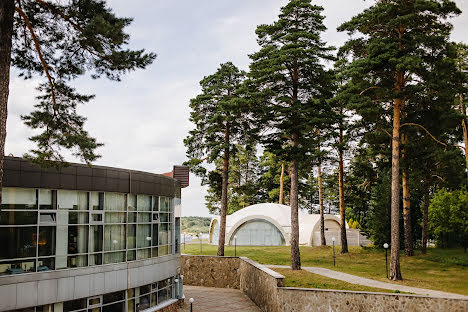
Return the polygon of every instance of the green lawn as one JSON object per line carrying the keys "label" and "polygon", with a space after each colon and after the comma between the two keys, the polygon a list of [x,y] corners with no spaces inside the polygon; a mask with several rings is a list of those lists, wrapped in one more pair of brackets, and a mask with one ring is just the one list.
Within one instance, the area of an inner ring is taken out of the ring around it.
{"label": "green lawn", "polygon": [[[401,269],[404,280],[392,283],[444,291],[468,295],[468,253],[464,253],[463,249],[436,249],[430,248],[427,255],[421,255],[419,251],[412,257],[401,256]],[[332,247],[301,247],[301,258],[302,266],[315,266],[333,269],[340,271],[381,281],[387,281],[385,271],[385,254],[383,250],[371,248],[351,247],[349,254],[339,255],[339,247],[336,247],[336,267],[333,268]],[[237,246],[237,256],[244,256],[263,264],[290,265],[290,246],[270,247],[243,247]],[[181,246],[182,253],[193,254],[200,254],[200,245],[191,245]],[[216,255],[217,246],[203,244],[202,255]],[[234,256],[234,246],[225,246],[225,256]]]}
{"label": "green lawn", "polygon": [[275,271],[285,276],[285,286],[288,287],[311,288],[326,289],[344,290],[378,292],[384,292],[393,293],[396,291],[379,288],[364,286],[350,283],[335,279],[330,278],[309,272],[304,270],[296,271],[289,269],[278,268],[274,268],[274,272]]}

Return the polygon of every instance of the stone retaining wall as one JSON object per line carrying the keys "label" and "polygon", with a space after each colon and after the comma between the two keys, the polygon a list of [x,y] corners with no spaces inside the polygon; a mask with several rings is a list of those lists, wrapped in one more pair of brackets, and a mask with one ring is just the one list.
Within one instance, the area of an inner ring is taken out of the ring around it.
{"label": "stone retaining wall", "polygon": [[284,276],[275,272],[274,271],[259,264],[246,257],[241,257],[239,274],[240,276],[240,289],[254,302],[266,312],[273,312],[278,311],[277,292],[278,287],[284,286]]}
{"label": "stone retaining wall", "polygon": [[320,312],[339,311],[361,311],[372,312],[383,311],[387,312],[394,311],[417,312],[417,311],[438,312],[458,312],[468,311],[468,300],[436,298],[414,295],[395,294],[330,290],[325,290],[281,287],[277,289],[279,309],[276,311],[288,311],[303,312],[314,311]]}
{"label": "stone retaining wall", "polygon": [[184,275],[184,284],[188,285],[210,287],[239,289],[240,287],[239,268],[240,258],[236,257],[197,256],[183,255],[181,258],[181,274]]}
{"label": "stone retaining wall", "polygon": [[459,299],[437,298],[416,295],[363,292],[283,287],[285,277],[247,258],[182,255],[182,273],[185,285],[240,289],[265,312],[302,312],[315,311],[319,312],[361,311],[371,312],[376,311],[394,312],[401,311],[408,311],[461,312],[468,311],[468,300]]}

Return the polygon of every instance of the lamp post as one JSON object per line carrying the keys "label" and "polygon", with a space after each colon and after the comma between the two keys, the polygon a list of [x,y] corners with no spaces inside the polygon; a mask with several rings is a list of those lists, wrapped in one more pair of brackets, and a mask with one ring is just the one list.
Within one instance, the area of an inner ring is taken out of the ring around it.
{"label": "lamp post", "polygon": [[235,258],[237,255],[236,251],[237,243],[237,236],[234,236],[235,250]]}
{"label": "lamp post", "polygon": [[386,266],[386,274],[388,280],[388,258],[387,254],[389,245],[386,243],[384,243],[383,247],[385,248],[385,252]]}
{"label": "lamp post", "polygon": [[335,255],[335,237],[332,237],[333,247],[333,259],[334,267],[336,266]]}
{"label": "lamp post", "polygon": [[185,251],[186,237],[186,232],[182,233],[184,234],[184,249]]}
{"label": "lamp post", "polygon": [[200,254],[202,254],[202,233],[199,233],[200,247]]}
{"label": "lamp post", "polygon": [[192,298],[189,299],[190,305],[190,312],[193,312],[193,305],[194,299]]}

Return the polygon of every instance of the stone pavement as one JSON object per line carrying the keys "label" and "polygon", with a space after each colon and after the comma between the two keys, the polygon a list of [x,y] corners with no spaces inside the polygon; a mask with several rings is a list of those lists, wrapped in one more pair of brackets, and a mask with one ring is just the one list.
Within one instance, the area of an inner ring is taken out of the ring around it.
{"label": "stone pavement", "polygon": [[[332,270],[324,268],[318,267],[302,267],[302,269],[310,272],[331,278],[341,280],[350,283],[379,288],[391,290],[398,290],[404,292],[441,298],[464,299],[468,299],[468,296],[457,294],[439,291],[420,288],[413,287],[397,284],[386,282],[377,281],[372,279],[357,276]],[[282,265],[265,265],[266,267],[274,269],[275,268],[290,268],[290,266]]]}
{"label": "stone pavement", "polygon": [[189,298],[194,298],[193,308],[193,312],[241,312],[262,312],[245,294],[243,294],[240,290],[208,287],[192,286],[184,285],[185,307],[178,311],[189,312],[190,310]]}

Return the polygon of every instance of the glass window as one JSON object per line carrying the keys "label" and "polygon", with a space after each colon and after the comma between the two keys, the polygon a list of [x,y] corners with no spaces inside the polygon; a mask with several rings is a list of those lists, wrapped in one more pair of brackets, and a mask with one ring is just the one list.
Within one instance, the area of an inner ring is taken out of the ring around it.
{"label": "glass window", "polygon": [[68,256],[67,259],[67,267],[71,268],[80,267],[84,267],[88,265],[88,256],[86,255],[77,255],[73,256]]}
{"label": "glass window", "polygon": [[159,230],[158,234],[159,238],[159,245],[167,245],[169,242],[169,224],[165,223],[159,225]]}
{"label": "glass window", "polygon": [[157,196],[154,196],[152,197],[153,201],[152,199],[153,207],[153,211],[159,211],[159,201]]}
{"label": "glass window", "polygon": [[137,258],[138,260],[150,258],[151,256],[151,249],[147,248],[149,249],[139,249],[137,252]]}
{"label": "glass window", "polygon": [[136,260],[136,251],[134,250],[129,250],[127,253],[127,261],[132,261]]}
{"label": "glass window", "polygon": [[151,213],[145,213],[139,212],[138,215],[138,223],[142,223],[149,222],[147,223],[151,222]]}
{"label": "glass window", "polygon": [[56,223],[56,213],[40,213],[40,217],[39,219],[40,223]]}
{"label": "glass window", "polygon": [[101,225],[92,225],[90,228],[90,237],[89,241],[90,245],[90,250],[91,252],[95,252],[102,251],[103,249],[103,226]]}
{"label": "glass window", "polygon": [[137,311],[141,311],[146,309],[150,307],[150,296],[148,295],[144,295],[146,296],[141,296],[138,301],[140,301],[137,304]]}
{"label": "glass window", "polygon": [[82,192],[62,190],[58,190],[58,206],[60,209],[75,210],[88,210],[88,199],[87,192]]}
{"label": "glass window", "polygon": [[153,227],[153,231],[152,244],[153,246],[157,246],[158,244],[158,239],[159,235],[158,228],[158,224],[154,224],[152,225]]}
{"label": "glass window", "polygon": [[22,258],[35,257],[36,252],[37,236],[37,227],[36,226],[32,227],[27,227],[5,228],[0,228],[0,241],[4,247],[0,247],[0,259],[7,259]]}
{"label": "glass window", "polygon": [[35,270],[35,259],[25,259],[27,260],[9,261],[0,262],[0,274],[18,274],[28,272],[34,272]]}
{"label": "glass window", "polygon": [[103,312],[124,312],[125,310],[125,302],[119,302],[121,303],[117,303],[109,305],[103,306],[102,309]]}
{"label": "glass window", "polygon": [[102,264],[102,254],[100,253],[98,254],[91,254],[89,257],[89,265],[98,265]]}
{"label": "glass window", "polygon": [[38,248],[38,252],[39,256],[50,256],[55,255],[55,246],[56,248],[55,239],[55,234],[56,228],[52,226],[48,226],[48,227],[41,226],[39,232]]}
{"label": "glass window", "polygon": [[104,264],[117,263],[126,261],[125,260],[125,253],[124,251],[122,252],[108,252],[104,254]]}
{"label": "glass window", "polygon": [[124,212],[106,212],[105,215],[105,223],[125,223],[126,215],[126,213]]}
{"label": "glass window", "polygon": [[0,211],[0,224],[5,225],[29,225],[29,224],[33,225],[37,224],[37,211],[17,211],[12,210],[8,211]]}
{"label": "glass window", "polygon": [[128,215],[128,222],[131,223],[136,223],[137,221],[137,213],[135,212],[129,212]]}
{"label": "glass window", "polygon": [[50,270],[54,270],[55,268],[55,258],[40,258],[38,261],[38,267],[37,271],[40,272],[48,271]]}
{"label": "glass window", "polygon": [[107,211],[126,211],[126,205],[125,201],[126,197],[124,194],[114,193],[106,193],[105,198],[105,204],[104,209]]}
{"label": "glass window", "polygon": [[63,310],[64,312],[68,312],[82,309],[86,308],[86,299],[79,299],[77,300],[67,301],[63,303]]}
{"label": "glass window", "polygon": [[160,199],[159,203],[160,201],[159,207],[160,211],[169,211],[169,199],[170,198],[166,197],[161,196],[159,199]]}
{"label": "glass window", "polygon": [[18,188],[14,188],[2,187],[2,196],[1,209],[37,209],[36,202],[36,189]]}
{"label": "glass window", "polygon": [[68,212],[68,224],[87,224],[88,222],[89,215],[88,212],[79,212],[72,211]]}
{"label": "glass window", "polygon": [[130,224],[128,226],[128,247],[129,249],[136,248],[136,226],[138,225]]}
{"label": "glass window", "polygon": [[137,195],[137,207],[138,211],[151,211],[151,196],[145,195]]}
{"label": "glass window", "polygon": [[88,225],[80,225],[78,226],[69,226],[68,231],[68,254],[82,254],[88,252]]}
{"label": "glass window", "polygon": [[124,250],[126,245],[126,240],[125,227],[124,223],[119,225],[106,225],[104,228],[104,251],[120,250]]}
{"label": "glass window", "polygon": [[102,192],[90,192],[90,210],[103,210],[104,204],[104,193]]}
{"label": "glass window", "polygon": [[137,202],[137,198],[136,195],[132,194],[128,194],[128,211],[136,211]]}
{"label": "glass window", "polygon": [[149,224],[139,224],[137,228],[137,246],[138,248],[145,247],[149,247],[151,244],[151,225]]}
{"label": "glass window", "polygon": [[117,292],[106,294],[103,295],[103,304],[105,304],[123,300],[125,299],[125,295],[124,291],[119,291]]}

